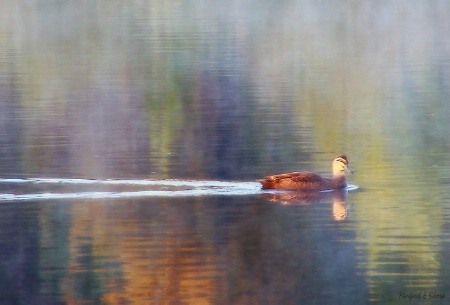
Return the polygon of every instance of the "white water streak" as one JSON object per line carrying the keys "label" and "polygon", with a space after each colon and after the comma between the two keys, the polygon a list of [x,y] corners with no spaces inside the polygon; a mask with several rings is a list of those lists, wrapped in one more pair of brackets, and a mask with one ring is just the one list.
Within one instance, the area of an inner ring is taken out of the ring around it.
{"label": "white water streak", "polygon": [[104,180],[88,179],[81,179],[73,178],[75,179],[53,178],[9,178],[7,179],[0,179],[0,183],[15,183],[19,184],[23,183],[48,184],[74,184],[79,185],[84,184],[119,185],[131,185],[154,186],[174,186],[179,187],[183,186],[196,187],[234,187],[238,184],[257,185],[260,183],[254,182],[219,181],[211,180],[212,181],[194,180],[178,180],[174,179],[156,180],[134,180],[108,179]]}
{"label": "white water streak", "polygon": [[175,190],[153,190],[131,191],[116,192],[110,191],[99,191],[63,193],[56,193],[48,192],[44,193],[14,194],[8,193],[4,194],[0,194],[0,201],[21,201],[44,200],[71,199],[110,199],[127,198],[150,197],[172,197],[195,196],[228,195],[248,195],[260,193],[260,184],[256,182],[238,182],[187,180],[104,180],[78,179],[38,178],[15,178],[11,179],[0,179],[0,183],[7,184],[30,184],[81,185],[103,185],[128,186],[171,187]]}
{"label": "white water streak", "polygon": [[[153,190],[131,191],[116,192],[112,191],[92,191],[86,192],[54,193],[50,192],[23,194],[0,193],[0,201],[4,202],[21,201],[71,199],[111,199],[149,197],[174,197],[197,196],[232,195],[252,195],[261,193],[260,183],[254,182],[223,181],[181,180],[175,180],[171,179],[163,180],[113,180],[73,179],[45,178],[11,178],[9,179],[0,179],[0,183],[5,184],[31,184],[84,185],[150,186],[162,187],[164,186],[176,188],[173,190]],[[354,190],[358,188],[356,185],[349,185],[347,190]]]}

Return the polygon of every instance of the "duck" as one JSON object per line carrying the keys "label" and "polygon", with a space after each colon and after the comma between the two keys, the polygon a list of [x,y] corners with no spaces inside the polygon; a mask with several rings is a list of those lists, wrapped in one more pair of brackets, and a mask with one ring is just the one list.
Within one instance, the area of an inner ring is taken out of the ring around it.
{"label": "duck", "polygon": [[263,189],[276,189],[285,190],[308,191],[319,191],[343,189],[347,187],[345,172],[348,171],[354,172],[349,166],[349,162],[346,155],[337,155],[332,163],[333,178],[323,177],[317,173],[309,172],[292,172],[267,176],[260,180],[257,181],[261,183]]}

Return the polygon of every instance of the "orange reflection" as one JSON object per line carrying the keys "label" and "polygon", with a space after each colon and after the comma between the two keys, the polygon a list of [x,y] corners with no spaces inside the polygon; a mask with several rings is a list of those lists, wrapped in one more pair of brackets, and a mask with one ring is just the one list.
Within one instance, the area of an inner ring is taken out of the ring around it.
{"label": "orange reflection", "polygon": [[[85,288],[96,293],[102,304],[209,304],[218,297],[212,294],[220,289],[219,280],[223,271],[210,239],[204,237],[198,232],[197,225],[190,222],[188,217],[181,217],[184,207],[165,211],[158,211],[153,219],[145,219],[145,215],[149,215],[148,211],[141,215],[126,204],[110,206],[91,202],[80,204],[74,204],[71,211],[72,217],[69,240],[71,241],[70,252],[69,272],[63,282],[64,302],[68,304],[84,304],[82,299],[86,292],[82,290],[84,285],[97,286]],[[113,245],[110,240],[116,241]]]}

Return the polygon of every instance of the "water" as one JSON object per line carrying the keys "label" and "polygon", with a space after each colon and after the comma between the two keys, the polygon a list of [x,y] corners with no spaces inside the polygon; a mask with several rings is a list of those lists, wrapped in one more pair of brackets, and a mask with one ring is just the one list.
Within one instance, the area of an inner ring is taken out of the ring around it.
{"label": "water", "polygon": [[[447,304],[450,297],[450,184],[449,92],[450,82],[449,3],[420,1],[340,3],[309,1],[189,1],[167,2],[143,0],[125,4],[116,1],[96,2],[6,1],[0,11],[0,304],[417,304]],[[292,192],[261,191],[256,180],[266,175],[288,171],[308,170],[328,175],[333,157],[345,152],[356,173],[347,177],[353,188],[344,192],[328,192],[311,195]]]}

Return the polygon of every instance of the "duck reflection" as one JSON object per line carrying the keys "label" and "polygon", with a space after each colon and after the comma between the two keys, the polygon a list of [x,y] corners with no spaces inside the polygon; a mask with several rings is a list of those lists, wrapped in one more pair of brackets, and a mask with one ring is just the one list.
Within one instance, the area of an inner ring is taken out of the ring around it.
{"label": "duck reflection", "polygon": [[331,199],[333,203],[332,206],[332,216],[334,220],[338,221],[342,221],[347,219],[348,215],[349,206],[346,202],[348,191],[345,189],[340,189],[327,192],[305,192],[291,191],[271,193],[264,193],[259,195],[259,197],[274,202],[286,205],[309,205]]}

